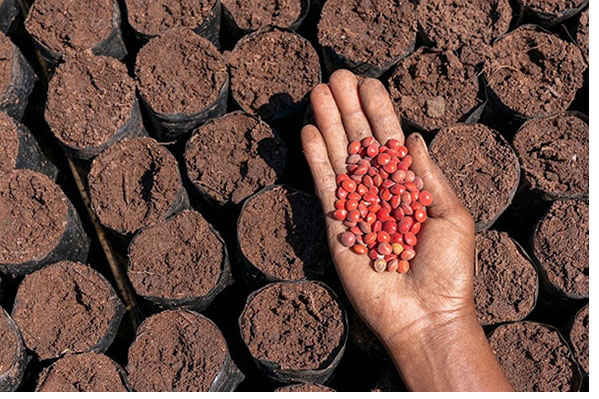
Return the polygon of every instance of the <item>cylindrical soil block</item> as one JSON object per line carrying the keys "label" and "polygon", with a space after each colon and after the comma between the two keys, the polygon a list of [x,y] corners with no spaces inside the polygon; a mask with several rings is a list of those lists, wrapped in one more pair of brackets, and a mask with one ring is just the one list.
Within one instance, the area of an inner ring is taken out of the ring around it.
{"label": "cylindrical soil block", "polygon": [[531,17],[544,26],[551,26],[556,24],[575,15],[588,5],[589,1],[587,0],[517,0],[521,8],[524,15]]}
{"label": "cylindrical soil block", "polygon": [[588,304],[577,312],[569,335],[572,345],[574,356],[585,373],[589,374],[589,306]]}
{"label": "cylindrical soil block", "polygon": [[430,149],[431,156],[443,172],[466,208],[470,211],[475,220],[477,231],[482,231],[490,227],[510,204],[519,185],[520,171],[518,160],[508,142],[497,132],[481,124],[459,124],[440,130],[431,144]]}
{"label": "cylindrical soil block", "polygon": [[329,72],[339,68],[346,68],[357,74],[372,77],[379,77],[396,63],[414,50],[417,32],[417,18],[415,6],[410,0],[374,0],[370,1],[356,0],[328,0],[323,7],[318,28],[318,40],[324,51],[325,63]]}
{"label": "cylindrical soil block", "polygon": [[0,112],[4,112],[16,119],[21,120],[28,104],[29,98],[35,84],[37,78],[33,70],[26,60],[21,52],[10,40],[7,36],[0,32]]}
{"label": "cylindrical soil block", "polygon": [[564,113],[555,116],[530,120],[525,123],[516,134],[513,140],[513,145],[519,158],[522,169],[526,180],[531,189],[540,191],[546,197],[550,199],[563,198],[581,198],[589,195],[589,125],[579,115],[572,113]]}
{"label": "cylindrical soil block", "polygon": [[232,96],[243,110],[251,114],[256,114],[267,120],[278,119],[295,113],[301,109],[310,91],[321,82],[321,74],[319,57],[309,41],[292,32],[276,28],[266,28],[245,36],[239,41],[231,52],[227,52],[225,56],[230,67]]}
{"label": "cylindrical soil block", "polygon": [[316,383],[323,383],[331,377],[343,354],[347,335],[347,322],[345,313],[334,293],[324,284],[314,281],[297,281],[270,284],[250,294],[239,321],[242,338],[258,366],[272,379],[286,383],[298,381]]}
{"label": "cylindrical soil block", "polygon": [[78,354],[68,354],[58,360],[54,363],[43,370],[38,380],[36,390],[38,392],[124,392],[128,391],[124,371],[121,366],[105,355],[91,352]]}
{"label": "cylindrical soil block", "polygon": [[[400,62],[389,79],[389,90],[397,112],[405,121],[419,130],[428,132],[461,122],[477,121],[482,111],[479,107],[484,102],[478,98],[479,87],[477,73],[473,66],[463,64],[452,51],[439,51],[426,48],[422,48]],[[475,110],[479,111],[471,117]]]}
{"label": "cylindrical soil block", "polygon": [[74,51],[91,49],[95,55],[103,55],[121,59],[126,56],[127,50],[123,41],[121,29],[121,18],[119,6],[117,0],[99,0],[91,1],[69,0],[36,0],[33,4],[25,21],[25,27],[35,41],[45,59],[53,64],[61,60],[65,55]]}
{"label": "cylindrical soil block", "polygon": [[249,196],[263,188],[274,184],[280,179],[286,167],[288,150],[285,144],[266,123],[255,117],[242,112],[234,112],[217,119],[212,120],[196,130],[186,146],[185,161],[187,175],[199,192],[210,201],[222,205],[236,205],[242,202]]}
{"label": "cylindrical soil block", "polygon": [[580,373],[568,346],[555,328],[538,323],[530,322],[519,322],[499,326],[489,337],[489,343],[508,379],[516,391],[523,392],[539,392],[556,391],[560,392],[577,391],[580,387],[581,378]]}
{"label": "cylindrical soil block", "polygon": [[249,276],[258,281],[299,280],[323,275],[326,267],[331,264],[328,248],[324,217],[318,199],[313,196],[285,186],[274,186],[263,190],[248,199],[244,204],[237,225],[238,245],[244,265]]}
{"label": "cylindrical soil block", "polygon": [[135,340],[129,349],[127,370],[130,385],[135,391],[156,392],[233,391],[244,378],[231,359],[228,351],[226,342],[217,326],[207,318],[195,312],[179,310],[177,311],[166,311],[152,316],[145,320],[138,329]]}
{"label": "cylindrical soil block", "polygon": [[49,264],[62,260],[86,261],[90,243],[82,226],[79,217],[70,201],[56,184],[45,175],[24,169],[3,173],[0,178],[0,272],[14,276],[22,276]]}
{"label": "cylindrical soil block", "polygon": [[589,294],[589,204],[580,200],[555,201],[536,227],[533,237],[533,253],[540,267],[539,271],[543,281],[548,284],[549,288],[567,297],[574,298],[586,298]]}
{"label": "cylindrical soil block", "polygon": [[17,0],[0,0],[0,33],[6,33],[9,29],[11,27],[12,23],[19,12],[18,7]]}
{"label": "cylindrical soil block", "polygon": [[216,230],[197,211],[185,210],[175,216],[145,229],[137,234],[130,245],[128,253],[129,261],[128,276],[136,292],[141,296],[161,306],[168,307],[185,307],[201,310],[207,307],[217,294],[232,282],[230,266],[225,243]]}
{"label": "cylindrical soil block", "polygon": [[584,57],[588,60],[589,58],[589,11],[588,9],[581,13],[579,21],[576,27],[575,36],[576,41],[581,50]]}
{"label": "cylindrical soil block", "polygon": [[229,83],[227,67],[223,57],[212,43],[188,29],[180,28],[171,30],[164,34],[149,41],[140,51],[137,56],[135,71],[139,86],[140,95],[157,123],[162,127],[162,131],[158,132],[161,138],[170,139],[190,131],[207,120],[225,114]]}
{"label": "cylindrical soil block", "polygon": [[125,311],[124,306],[107,280],[99,273],[87,265],[75,262],[63,261],[48,266],[25,277],[18,288],[12,313],[14,319],[21,329],[27,348],[36,353],[40,360],[54,359],[68,353],[96,352],[103,353],[112,344]]}
{"label": "cylindrical soil block", "polygon": [[88,159],[92,158],[116,142],[126,137],[133,137],[147,135],[143,126],[140,109],[136,96],[136,83],[128,75],[126,66],[113,58],[102,56],[95,56],[90,52],[83,52],[66,57],[66,62],[58,66],[49,86],[45,118],[55,136],[67,151],[78,158]]}
{"label": "cylindrical soil block", "polygon": [[484,68],[484,72],[488,85],[490,99],[508,115],[517,119],[528,119],[534,117],[553,115],[565,111],[572,102],[577,92],[583,85],[583,74],[587,66],[579,48],[574,44],[563,41],[558,36],[548,33],[533,25],[525,25],[498,39],[491,47]]}
{"label": "cylindrical soil block", "polygon": [[536,303],[538,291],[538,278],[536,270],[532,262],[519,245],[509,237],[507,233],[495,231],[486,231],[477,234],[475,238],[476,255],[474,285],[474,297],[477,316],[482,325],[489,325],[506,322],[519,321],[525,318],[533,309]]}
{"label": "cylindrical soil block", "polygon": [[133,234],[142,228],[163,220],[187,207],[189,203],[175,157],[163,146],[153,139],[145,137],[125,139],[111,146],[94,159],[88,177],[91,206],[101,223],[120,234],[125,235]]}
{"label": "cylindrical soil block", "polygon": [[242,0],[221,0],[224,18],[228,28],[234,36],[239,37],[240,36],[267,26],[273,26],[295,30],[299,27],[305,18],[310,8],[310,0],[256,0],[252,1]]}
{"label": "cylindrical soil block", "polygon": [[297,384],[286,386],[276,389],[275,392],[335,392],[335,390],[325,386],[319,384],[311,383],[300,383]]}
{"label": "cylindrical soil block", "polygon": [[469,0],[421,0],[417,7],[419,30],[425,41],[432,47],[456,52],[464,63],[475,65],[483,61],[483,54],[494,39],[503,34],[509,29],[512,18],[512,9],[508,0],[481,0],[473,2]]}
{"label": "cylindrical soil block", "polygon": [[0,392],[14,392],[19,387],[29,360],[20,330],[7,312],[0,306]]}

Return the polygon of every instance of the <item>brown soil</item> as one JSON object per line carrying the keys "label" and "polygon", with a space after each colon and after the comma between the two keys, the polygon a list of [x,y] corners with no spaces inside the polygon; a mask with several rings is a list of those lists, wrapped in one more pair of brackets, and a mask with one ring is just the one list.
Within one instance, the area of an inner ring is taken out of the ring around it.
{"label": "brown soil", "polygon": [[241,251],[252,264],[268,276],[283,280],[297,280],[305,278],[311,274],[322,272],[330,262],[323,216],[318,200],[314,197],[295,190],[279,186],[256,195],[247,201],[238,221],[238,235]]}
{"label": "brown soil", "polygon": [[301,103],[314,86],[320,83],[320,63],[317,53],[308,41],[293,33],[275,29],[251,34],[246,36],[239,41],[232,52],[225,53],[231,72],[231,88],[233,97],[241,106],[245,110],[251,113],[256,113],[264,118],[268,119]]}
{"label": "brown soil", "polygon": [[19,150],[19,140],[16,126],[13,119],[3,112],[0,111],[0,173],[8,172],[14,168],[15,166]]}
{"label": "brown soil", "polygon": [[389,81],[390,94],[399,114],[426,130],[435,130],[456,123],[463,118],[479,104],[477,97],[478,91],[478,83],[475,69],[471,66],[462,64],[455,54],[449,51],[443,52],[423,48],[399,63]]}
{"label": "brown soil", "polygon": [[112,57],[95,56],[90,52],[83,52],[69,58],[57,68],[49,86],[45,117],[54,134],[63,143],[70,147],[80,149],[100,146],[109,140],[130,117],[136,98],[135,92],[136,88],[134,80],[128,76],[126,66]]}
{"label": "brown soil", "polygon": [[11,329],[5,316],[5,312],[0,309],[0,376],[11,368],[17,359],[17,346],[18,344],[17,337]]}
{"label": "brown soil", "polygon": [[550,14],[558,14],[564,11],[578,7],[584,0],[519,0],[526,6],[538,12],[542,12]]}
{"label": "brown soil", "polygon": [[554,35],[534,30],[530,27],[524,26],[514,31],[495,42],[489,53],[489,58],[485,64],[485,73],[489,86],[504,104],[514,111],[527,117],[550,115],[565,111],[573,100],[576,93],[583,84],[583,75],[586,65],[579,48],[575,45],[564,41]]}
{"label": "brown soil", "polygon": [[588,9],[581,13],[579,23],[577,27],[576,36],[576,41],[580,47],[583,54],[588,61],[589,57],[589,11]]}
{"label": "brown soil", "polygon": [[272,130],[268,125],[249,115],[239,112],[235,112],[209,122],[198,129],[187,145],[185,153],[186,169],[190,180],[202,191],[219,202],[238,204],[263,187],[274,184],[282,174],[286,165],[287,147],[281,139],[274,135]]}
{"label": "brown soil", "polygon": [[66,353],[77,353],[90,351],[95,348],[102,339],[106,337],[111,322],[118,316],[114,301],[116,294],[112,288],[100,274],[88,266],[73,262],[64,261],[50,265],[25,277],[17,291],[13,313],[13,318],[22,331],[26,346],[37,354],[41,360],[56,358]]}
{"label": "brown soil", "polygon": [[241,334],[253,357],[278,364],[282,370],[317,370],[327,366],[342,343],[346,328],[342,309],[338,303],[322,285],[314,282],[299,282],[297,283],[274,283],[262,289],[246,306],[240,320]]}
{"label": "brown soil", "polygon": [[335,390],[319,384],[311,383],[301,383],[299,384],[291,385],[279,388],[274,391],[276,392],[335,392]]}
{"label": "brown soil", "polygon": [[476,251],[476,263],[474,283],[474,298],[479,321],[484,325],[488,325],[512,321],[519,321],[528,315],[534,307],[538,288],[537,274],[533,265],[506,233],[495,231],[486,231],[476,235],[475,243]]}
{"label": "brown soil", "polygon": [[534,255],[546,271],[550,282],[566,294],[578,297],[588,297],[589,293],[589,205],[583,201],[568,200],[554,202],[547,213],[540,222],[534,235],[533,246]]}
{"label": "brown soil", "polygon": [[244,30],[256,30],[265,26],[276,26],[285,28],[290,26],[296,22],[302,14],[302,0],[256,0],[249,2],[246,0],[222,0],[222,4],[233,18],[237,26]]}
{"label": "brown soil", "polygon": [[577,313],[574,323],[570,332],[570,339],[572,343],[574,354],[578,362],[586,373],[589,374],[589,305],[587,305]]}
{"label": "brown soil", "polygon": [[14,64],[13,55],[13,45],[9,38],[0,31],[0,96],[6,91],[8,87],[11,82],[12,74],[13,62]]}
{"label": "brown soil", "polygon": [[181,179],[176,159],[167,149],[151,138],[135,138],[122,140],[101,153],[93,162],[88,178],[91,204],[101,223],[123,234],[134,233],[138,230],[168,217],[182,187]]}
{"label": "brown soil", "polygon": [[461,200],[479,225],[487,224],[497,218],[509,203],[513,194],[517,188],[520,176],[517,159],[508,143],[503,139],[499,133],[481,124],[460,124],[440,130],[431,145],[430,152],[433,159],[441,169]]}
{"label": "brown soil", "polygon": [[508,379],[516,391],[525,392],[571,391],[576,390],[574,383],[574,378],[576,371],[575,363],[571,358],[571,354],[567,346],[556,331],[538,323],[528,322],[521,322],[499,326],[488,339],[500,364]]}
{"label": "brown soil", "polygon": [[67,227],[68,209],[68,200],[60,188],[45,175],[29,170],[15,170],[0,177],[0,264],[19,264],[31,261],[39,261],[43,259],[55,249]]}
{"label": "brown soil", "polygon": [[380,68],[389,67],[392,62],[405,56],[410,52],[416,39],[417,27],[417,19],[415,7],[411,1],[403,0],[373,0],[369,1],[355,0],[328,0],[323,8],[318,26],[318,41],[324,47],[331,48],[334,52],[355,63],[366,63],[378,66]]}
{"label": "brown soil", "polygon": [[131,386],[135,391],[156,392],[170,391],[183,392],[208,391],[224,364],[227,350],[226,343],[218,328],[211,322],[199,314],[187,311],[166,311],[150,317],[139,327],[135,341],[130,348],[127,368]]}
{"label": "brown soil", "polygon": [[525,124],[515,136],[513,143],[520,160],[524,172],[533,189],[537,189],[551,193],[571,195],[580,195],[589,192],[589,128],[586,122],[572,114],[563,114],[552,117],[532,120]]}
{"label": "brown soil", "polygon": [[182,27],[193,29],[202,24],[211,13],[217,0],[125,0],[128,13],[128,19],[130,24],[136,31],[148,36],[154,36],[159,35],[173,28]]}
{"label": "brown soil", "polygon": [[142,231],[132,242],[129,249],[129,263],[128,276],[135,290],[139,295],[146,296],[173,299],[182,299],[206,296],[217,284],[221,275],[224,258],[224,244],[214,233],[206,220],[196,211],[185,210],[176,216]]}
{"label": "brown soil", "polygon": [[43,371],[39,378],[36,391],[41,392],[125,392],[127,389],[120,373],[120,367],[113,361],[109,358],[101,354],[93,353],[85,353],[83,354],[69,354],[58,360]]}

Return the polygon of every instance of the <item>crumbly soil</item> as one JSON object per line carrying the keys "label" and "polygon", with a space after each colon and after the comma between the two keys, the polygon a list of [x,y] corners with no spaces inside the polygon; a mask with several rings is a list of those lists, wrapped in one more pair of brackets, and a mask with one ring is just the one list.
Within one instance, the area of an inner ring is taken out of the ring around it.
{"label": "crumbly soil", "polygon": [[127,367],[129,383],[134,390],[146,392],[187,392],[208,391],[225,363],[227,349],[226,343],[220,331],[212,322],[196,313],[187,311],[166,311],[147,318],[137,331],[136,339],[130,347]]}
{"label": "crumbly soil", "polygon": [[546,271],[550,282],[567,295],[572,295],[578,297],[588,297],[589,293],[589,206],[585,201],[567,200],[554,202],[547,213],[540,222],[534,235],[533,244],[534,254]]}
{"label": "crumbly soil", "polygon": [[15,167],[19,149],[19,139],[16,125],[13,119],[5,113],[0,111],[0,173],[9,172]]}
{"label": "crumbly soil", "polygon": [[417,29],[417,18],[415,6],[411,1],[403,0],[328,0],[324,5],[318,27],[318,41],[324,47],[331,48],[334,52],[355,63],[367,63],[381,68],[386,67],[395,60],[399,59],[407,55],[411,49],[416,39]]}
{"label": "crumbly soil", "polygon": [[530,392],[571,391],[575,390],[574,379],[576,368],[569,349],[556,330],[534,322],[521,322],[499,326],[489,338],[490,345],[508,379],[516,391],[523,392]]}
{"label": "crumbly soil", "polygon": [[589,57],[589,11],[588,9],[581,13],[578,26],[576,32],[576,41],[581,49],[583,54],[588,61]]}
{"label": "crumbly soil", "polygon": [[300,384],[291,385],[279,388],[274,391],[276,392],[335,392],[335,390],[319,384],[311,383],[298,383]]}
{"label": "crumbly soil", "polygon": [[132,111],[136,98],[135,92],[136,88],[135,81],[128,76],[126,66],[112,57],[95,56],[89,51],[69,57],[65,63],[58,66],[49,86],[45,117],[55,136],[63,143],[72,148],[82,149],[99,146],[107,142],[122,126],[131,116]]}
{"label": "crumbly soil", "polygon": [[477,234],[475,240],[476,256],[474,286],[474,298],[479,321],[484,325],[488,325],[512,321],[519,321],[528,315],[532,310],[535,304],[538,285],[537,274],[533,265],[506,233],[495,231],[488,231]]}
{"label": "crumbly soil", "polygon": [[463,64],[454,53],[449,51],[441,52],[423,48],[399,63],[389,81],[390,93],[398,113],[424,129],[430,131],[454,124],[462,119],[479,104],[478,96],[478,84],[476,72],[473,66]]}
{"label": "crumbly soil", "polygon": [[531,188],[556,194],[577,195],[588,193],[589,189],[589,128],[586,122],[572,114],[562,114],[556,116],[532,120],[525,124],[514,137],[513,144],[527,178],[531,184]]}
{"label": "crumbly soil", "polygon": [[17,342],[17,337],[9,325],[4,312],[0,308],[0,376],[10,369],[16,361],[18,340]]}
{"label": "crumbly soil", "polygon": [[295,23],[302,16],[302,0],[256,0],[249,2],[246,0],[221,0],[222,3],[234,20],[237,26],[243,30],[252,31],[268,25],[286,28]]}
{"label": "crumbly soil", "polygon": [[188,143],[185,152],[185,162],[188,177],[199,189],[221,203],[239,204],[246,198],[263,187],[274,184],[283,173],[286,163],[287,147],[279,137],[274,135],[272,130],[268,125],[253,117],[241,112],[234,112],[221,118],[212,120],[199,128]]}
{"label": "crumbly soil", "polygon": [[231,77],[231,87],[233,98],[248,112],[258,114],[264,118],[268,119],[301,103],[308,94],[320,81],[320,62],[316,51],[308,41],[293,33],[275,29],[251,34],[242,38],[231,52],[226,52],[225,56],[230,67]]}
{"label": "crumbly soil", "polygon": [[0,97],[6,91],[8,87],[11,82],[12,74],[13,62],[13,45],[9,38],[0,31]]}
{"label": "crumbly soil", "polygon": [[535,11],[540,12],[551,14],[558,14],[564,11],[578,7],[584,0],[520,0],[525,6],[530,8]]}
{"label": "crumbly soil", "polygon": [[318,200],[313,196],[291,189],[279,186],[256,195],[247,201],[238,221],[238,238],[242,253],[253,265],[267,275],[282,280],[296,280],[303,279],[314,273],[322,273],[330,262],[324,220]]}
{"label": "crumbly soil", "polygon": [[222,56],[211,42],[188,29],[181,28],[171,30],[161,36],[151,39],[138,53],[135,71],[141,95],[154,112],[165,114],[197,114],[216,102],[223,87],[227,80],[227,67]]}
{"label": "crumbly soil", "polygon": [[461,200],[471,213],[478,224],[485,224],[497,218],[508,204],[518,185],[519,179],[519,171],[517,159],[508,143],[501,137],[499,133],[481,124],[460,124],[440,130],[431,145],[430,152],[431,156],[443,172]]}
{"label": "crumbly soil", "polygon": [[94,270],[88,266],[74,262],[64,261],[53,264],[26,276],[17,291],[12,317],[21,329],[26,346],[38,355],[41,360],[56,358],[66,353],[78,353],[90,351],[109,333],[109,325],[118,314],[113,300],[116,295],[111,286]]}
{"label": "crumbly soil", "polygon": [[577,313],[574,323],[570,332],[570,339],[572,343],[574,355],[582,368],[588,375],[589,371],[589,306],[588,304]]}
{"label": "crumbly soil", "polygon": [[254,358],[273,362],[279,365],[282,370],[317,370],[327,366],[342,343],[346,328],[342,309],[339,304],[323,286],[314,282],[300,282],[296,283],[275,283],[263,289],[246,305],[240,323],[242,337]]}

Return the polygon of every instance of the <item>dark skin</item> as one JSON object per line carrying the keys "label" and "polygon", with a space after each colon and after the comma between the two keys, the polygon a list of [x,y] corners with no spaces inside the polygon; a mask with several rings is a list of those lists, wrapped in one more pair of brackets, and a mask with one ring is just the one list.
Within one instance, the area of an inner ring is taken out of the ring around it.
{"label": "dark skin", "polygon": [[[331,76],[329,84],[321,84],[312,91],[311,99],[317,126],[307,125],[302,132],[303,147],[326,218],[329,246],[339,277],[354,308],[386,347],[408,387],[415,391],[513,391],[492,352],[476,316],[473,298],[474,248],[474,221],[440,171],[430,158],[424,141],[418,133],[405,138],[387,91],[377,79],[367,79],[360,84],[351,72],[341,69]],[[357,255],[340,243],[339,237],[347,228],[333,218],[336,185],[335,174],[346,173],[347,143],[373,135],[382,144],[393,138],[405,144],[413,158],[412,170],[424,180],[425,188],[433,194],[434,202],[428,209],[429,218],[423,225],[416,248],[418,256],[410,262],[410,270],[406,273],[377,273],[371,268],[369,257]]]}

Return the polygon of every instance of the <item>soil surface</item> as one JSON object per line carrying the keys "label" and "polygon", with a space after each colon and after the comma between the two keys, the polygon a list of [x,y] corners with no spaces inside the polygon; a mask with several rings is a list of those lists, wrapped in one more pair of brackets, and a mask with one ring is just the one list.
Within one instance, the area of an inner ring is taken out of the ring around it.
{"label": "soil surface", "polygon": [[533,265],[506,233],[495,231],[487,231],[477,234],[475,239],[476,257],[476,264],[474,283],[474,298],[479,321],[484,325],[488,325],[512,321],[518,321],[526,317],[532,310],[535,304],[538,286],[537,274]]}
{"label": "soil surface", "polygon": [[430,155],[443,172],[461,200],[473,216],[477,224],[483,225],[494,220],[507,206],[518,185],[519,177],[518,161],[508,143],[501,137],[499,133],[481,124],[460,124],[440,130],[430,147]]}
{"label": "soil surface", "polygon": [[212,322],[196,313],[187,311],[166,311],[150,317],[139,327],[135,342],[130,346],[127,370],[129,374],[128,378],[132,388],[137,391],[166,392],[172,391],[181,392],[208,391],[222,368],[226,358],[227,347],[220,331]]}
{"label": "soil surface", "polygon": [[211,42],[201,37],[189,29],[180,28],[171,30],[164,34],[149,41],[138,53],[135,71],[141,95],[154,111],[163,114],[197,114],[216,102],[223,87],[227,80],[227,67],[222,56]]}
{"label": "soil surface", "polygon": [[93,162],[88,178],[91,204],[101,223],[123,234],[134,233],[138,230],[168,217],[182,186],[181,179],[176,159],[168,150],[153,139],[144,137],[123,140],[105,150]]}
{"label": "soil surface", "polygon": [[58,186],[45,175],[29,170],[15,170],[0,177],[0,263],[9,264],[19,264],[31,261],[39,261],[43,259],[55,249],[67,227],[68,209],[68,200]]}
{"label": "soil surface", "polygon": [[335,392],[335,390],[319,384],[311,383],[301,383],[299,384],[291,385],[279,388],[274,391],[276,392]]}
{"label": "soil surface", "polygon": [[16,360],[18,343],[17,338],[10,326],[4,312],[0,310],[0,376],[11,368]]}
{"label": "soil surface", "polygon": [[11,82],[12,76],[12,70],[14,61],[13,58],[13,45],[9,38],[0,31],[0,96],[4,94],[8,87]]}
{"label": "soil surface", "polygon": [[538,323],[528,322],[521,322],[499,326],[488,339],[498,360],[508,379],[516,391],[523,392],[529,392],[572,391],[578,389],[574,386],[574,379],[576,368],[569,349],[556,331]]}
{"label": "soil surface", "polygon": [[68,354],[63,357],[47,368],[42,372],[39,378],[36,391],[41,392],[125,392],[127,390],[120,372],[120,367],[113,361],[104,355],[95,353],[85,353],[83,354]]}
{"label": "soil surface", "polygon": [[241,251],[252,264],[268,276],[283,280],[296,280],[303,279],[314,273],[322,273],[325,267],[330,264],[324,220],[319,202],[316,197],[291,189],[279,186],[261,193],[249,199],[245,204],[238,222],[238,235]]}
{"label": "soil surface", "polygon": [[90,52],[84,52],[71,57],[57,68],[49,86],[45,117],[52,131],[61,142],[72,148],[82,149],[99,146],[107,142],[122,126],[131,116],[132,111],[136,98],[136,86],[134,80],[128,76],[126,66],[113,58],[102,56],[95,56]]}
{"label": "soil surface", "polygon": [[258,114],[263,118],[268,119],[301,103],[311,90],[321,81],[320,70],[320,62],[316,51],[308,41],[293,33],[275,29],[251,34],[246,36],[239,41],[232,52],[225,53],[231,71],[231,88],[233,97],[245,111]]}
{"label": "soil surface", "polygon": [[390,94],[397,110],[401,117],[406,118],[428,131],[438,129],[456,123],[462,119],[479,104],[477,75],[474,67],[462,64],[456,55],[451,51],[439,52],[423,48],[399,63],[389,81]]}
{"label": "soil surface", "polygon": [[241,334],[253,357],[257,359],[266,360],[278,364],[282,370],[317,370],[327,366],[332,360],[343,341],[346,327],[343,312],[339,304],[323,286],[314,282],[300,282],[298,283],[276,283],[268,286],[259,292],[246,306],[240,320]]}
{"label": "soil surface", "polygon": [[235,112],[218,119],[213,120],[200,127],[188,143],[185,152],[185,162],[188,177],[200,190],[221,203],[239,204],[246,198],[263,187],[274,184],[282,175],[286,164],[287,147],[279,137],[274,135],[272,129],[266,124],[251,116],[241,112]]}
{"label": "soil surface", "polygon": [[568,200],[554,202],[539,224],[535,233],[533,243],[534,254],[546,271],[550,282],[564,293],[578,297],[588,297],[589,293],[589,205],[583,201]]}
{"label": "soil surface", "polygon": [[25,277],[18,290],[13,311],[13,318],[21,329],[26,346],[38,355],[41,360],[56,358],[66,353],[77,353],[91,351],[107,335],[110,324],[118,315],[114,300],[116,294],[105,279],[101,278],[98,272],[83,264],[65,261],[50,265]]}
{"label": "soil surface", "polygon": [[334,52],[355,63],[367,63],[381,68],[388,67],[395,61],[405,56],[411,51],[416,39],[417,29],[417,19],[415,6],[411,1],[405,0],[328,0],[323,8],[318,26],[318,41],[324,47],[331,48]]}
{"label": "soil surface", "polygon": [[489,86],[499,98],[501,102],[514,111],[527,117],[550,115],[566,110],[583,84],[583,73],[586,68],[586,63],[579,48],[574,44],[563,41],[558,36],[534,30],[529,27],[521,27],[495,42],[489,53],[489,58],[485,64],[485,73]]}
{"label": "soil surface", "polygon": [[13,119],[5,113],[0,111],[0,173],[11,171],[15,166],[19,150],[19,139],[17,131],[17,128]]}
{"label": "soil surface", "polygon": [[589,373],[589,305],[587,305],[577,313],[574,323],[570,332],[570,339],[572,343],[574,355],[580,365],[587,374]]}
{"label": "soil surface", "polygon": [[302,15],[302,0],[256,0],[249,2],[246,0],[222,0],[222,3],[234,20],[237,26],[243,30],[252,31],[268,25],[286,28],[295,23]]}
{"label": "soil surface", "polygon": [[185,210],[179,214],[144,230],[136,236],[129,249],[129,261],[128,276],[135,290],[139,295],[146,296],[173,299],[185,299],[205,296],[216,286],[221,275],[224,258],[224,244],[215,234],[206,220],[196,211]]}
{"label": "soil surface", "polygon": [[589,57],[589,11],[588,9],[581,13],[579,23],[577,27],[576,34],[576,41],[580,47],[583,54],[588,61]]}
{"label": "soil surface", "polygon": [[564,11],[578,7],[584,0],[520,0],[524,5],[538,12],[542,12],[550,14],[558,14]]}
{"label": "soil surface", "polygon": [[586,122],[572,114],[563,114],[552,117],[532,120],[525,124],[515,136],[513,143],[528,181],[532,184],[530,188],[558,194],[579,195],[589,192],[589,127]]}

